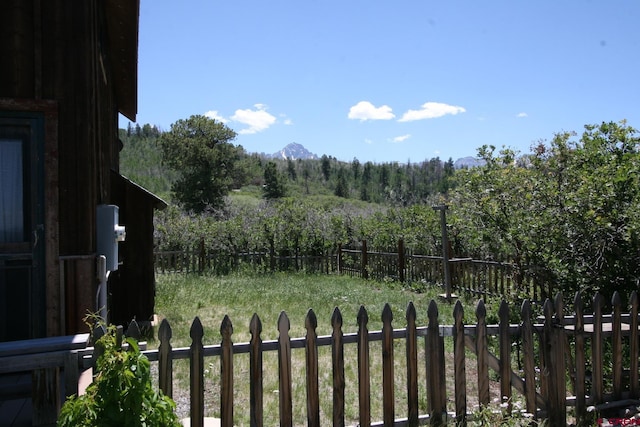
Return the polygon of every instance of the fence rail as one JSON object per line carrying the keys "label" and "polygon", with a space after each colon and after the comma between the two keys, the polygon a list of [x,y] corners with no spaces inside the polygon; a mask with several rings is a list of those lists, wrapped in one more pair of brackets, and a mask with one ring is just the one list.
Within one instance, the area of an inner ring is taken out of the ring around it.
{"label": "fence rail", "polygon": [[[308,425],[345,425],[345,404],[357,405],[358,425],[413,426],[427,424],[440,425],[453,419],[462,424],[474,409],[470,402],[477,402],[481,409],[498,400],[507,415],[512,414],[514,401],[522,401],[528,413],[539,419],[548,419],[551,425],[566,425],[569,411],[578,423],[591,419],[586,407],[593,406],[598,410],[632,402],[640,403],[638,323],[638,295],[634,292],[630,297],[629,311],[624,313],[619,293],[612,297],[610,313],[604,313],[606,303],[600,294],[594,295],[592,315],[583,313],[584,300],[579,293],[575,298],[576,311],[570,318],[564,315],[561,295],[544,303],[542,316],[535,317],[529,299],[518,309],[520,323],[510,324],[512,308],[503,300],[499,310],[499,324],[487,325],[486,307],[481,299],[475,308],[476,323],[468,325],[464,323],[464,308],[458,300],[453,309],[454,325],[440,325],[438,304],[432,300],[427,309],[427,325],[417,325],[416,307],[410,303],[406,310],[406,328],[394,329],[391,308],[387,304],[382,311],[382,331],[368,331],[368,311],[362,306],[357,316],[357,333],[344,333],[342,315],[337,307],[331,318],[332,334],[321,336],[316,335],[317,319],[313,311],[309,311],[305,320],[306,337],[294,338],[289,337],[289,319],[284,311],[277,322],[278,340],[262,341],[262,323],[255,313],[250,323],[251,342],[232,343],[233,327],[231,320],[225,315],[220,328],[222,339],[220,345],[203,345],[203,328],[198,316],[193,321],[190,331],[191,347],[171,348],[171,325],[163,319],[158,332],[159,349],[143,351],[152,362],[158,361],[159,386],[169,397],[174,395],[173,360],[188,359],[190,366],[190,410],[192,426],[203,426],[205,409],[203,380],[205,373],[205,358],[217,358],[220,369],[219,407],[212,410],[220,415],[222,426],[233,426],[240,410],[247,410],[251,425],[264,425],[264,412],[263,357],[267,352],[277,352],[279,384],[279,423],[284,426],[293,426],[292,397],[293,387],[304,383],[306,390],[306,421]],[[382,420],[373,420],[371,410],[371,361],[377,357],[382,367]],[[346,395],[345,354],[355,350],[357,355],[356,403],[349,402],[350,395]],[[234,402],[235,378],[250,383],[250,400],[248,408]],[[322,347],[331,347],[331,375],[318,375],[330,367],[320,365],[317,350]],[[395,390],[399,381],[406,381],[407,395],[401,412],[396,406]],[[249,354],[250,367],[247,373],[234,372],[234,359],[241,354]],[[321,390],[332,389],[332,408],[326,414],[320,410]],[[292,359],[304,357],[304,376],[292,375]],[[372,342],[380,342],[378,355],[371,352]],[[420,369],[424,372],[424,387],[419,387]],[[490,370],[497,372],[498,384],[491,380]],[[397,348],[404,347],[404,355],[396,354]],[[522,350],[513,354],[514,345]],[[322,387],[322,382],[331,382],[327,387]],[[81,354],[80,360],[91,360]],[[426,408],[418,402],[427,401]]]}
{"label": "fence rail", "polygon": [[[396,249],[384,251],[368,249],[367,242],[363,240],[358,246],[344,247],[338,244],[336,252],[328,251],[321,254],[310,255],[296,252],[292,254],[277,254],[273,251],[260,251],[232,253],[206,249],[202,241],[196,249],[180,251],[155,251],[155,268],[158,273],[179,272],[196,273],[209,272],[224,274],[237,270],[240,266],[271,271],[304,271],[324,274],[335,273],[368,279],[384,280],[389,279],[412,283],[445,283],[445,277],[443,256],[416,254],[406,248],[401,239]],[[534,301],[541,302],[553,295],[554,291],[550,284],[540,283],[522,272],[512,263],[458,257],[447,260],[452,289],[457,292],[483,296],[518,296],[520,300],[528,298]]]}

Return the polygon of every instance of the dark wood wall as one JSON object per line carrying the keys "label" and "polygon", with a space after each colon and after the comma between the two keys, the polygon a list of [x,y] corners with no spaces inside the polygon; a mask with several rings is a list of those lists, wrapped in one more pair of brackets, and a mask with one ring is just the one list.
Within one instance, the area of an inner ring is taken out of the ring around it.
{"label": "dark wood wall", "polygon": [[[67,304],[58,308],[66,322],[50,334],[75,332],[82,328],[82,318],[87,310],[94,310],[95,280],[95,213],[97,204],[111,203],[110,170],[118,170],[117,109],[108,48],[110,41],[106,29],[105,0],[1,0],[0,5],[0,98],[32,101],[47,100],[54,101],[57,106],[57,179],[59,215],[59,254],[63,260],[62,276]],[[52,281],[56,275],[48,272],[47,277]]]}
{"label": "dark wood wall", "polygon": [[151,320],[154,313],[155,281],[153,253],[154,244],[153,237],[153,217],[154,209],[162,209],[167,206],[162,200],[118,174],[112,173],[112,187],[114,203],[121,207],[119,222],[126,227],[126,240],[119,244],[119,257],[122,263],[118,270],[112,273],[109,278],[110,308],[110,321],[115,324],[126,325],[135,318],[138,322],[145,322]]}

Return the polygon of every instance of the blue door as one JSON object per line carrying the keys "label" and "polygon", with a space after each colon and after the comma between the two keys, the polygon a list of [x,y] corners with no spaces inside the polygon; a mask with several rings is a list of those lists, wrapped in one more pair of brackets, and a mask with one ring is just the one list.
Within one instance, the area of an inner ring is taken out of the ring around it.
{"label": "blue door", "polygon": [[0,341],[6,341],[42,337],[46,333],[45,314],[44,249],[43,239],[44,225],[43,187],[44,149],[43,116],[38,113],[17,113],[0,112]]}

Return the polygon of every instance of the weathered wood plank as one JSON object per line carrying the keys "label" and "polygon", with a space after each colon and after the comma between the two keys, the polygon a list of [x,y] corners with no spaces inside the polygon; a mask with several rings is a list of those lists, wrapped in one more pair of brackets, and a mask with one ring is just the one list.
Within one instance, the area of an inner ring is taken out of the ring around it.
{"label": "weathered wood plank", "polygon": [[411,427],[415,427],[419,425],[418,391],[418,357],[417,353],[416,310],[414,304],[409,302],[406,312],[406,336],[405,340],[406,346],[407,384],[407,425]]}
{"label": "weathered wood plank", "polygon": [[602,313],[604,302],[603,296],[597,292],[593,298],[593,313],[594,317],[593,322],[593,332],[591,344],[592,354],[592,358],[591,362],[592,368],[592,387],[590,395],[591,398],[589,403],[597,403],[602,401],[603,395],[603,372],[602,325]]}
{"label": "weathered wood plank", "polygon": [[333,312],[331,320],[332,330],[332,338],[331,342],[332,352],[333,380],[333,409],[332,413],[333,425],[339,427],[344,427],[345,423],[345,383],[344,360],[344,347],[342,327],[343,321],[340,310],[336,307]]}
{"label": "weathered wood plank", "polygon": [[318,356],[317,335],[316,331],[317,325],[317,319],[315,313],[310,309],[307,314],[305,322],[306,334],[305,346],[306,364],[307,400],[307,425],[310,427],[320,427],[320,411],[318,374],[319,370],[318,363]]}
{"label": "weathered wood plank", "polygon": [[253,427],[261,427],[263,424],[263,354],[261,334],[262,330],[262,325],[260,319],[255,312],[251,319],[250,326],[251,339],[250,346],[250,425]]}
{"label": "weathered wood plank", "polygon": [[441,338],[439,334],[438,309],[435,301],[431,300],[427,310],[428,320],[428,330],[426,344],[427,382],[429,393],[427,397],[428,402],[431,425],[442,425],[445,421],[442,415],[446,416],[446,389],[442,375],[445,369],[444,362],[441,352]]}
{"label": "weathered wood plank", "polygon": [[233,326],[229,317],[225,314],[220,328],[220,332],[222,339],[221,347],[222,353],[220,357],[220,367],[221,389],[220,394],[221,398],[220,409],[221,427],[233,427],[234,388],[233,371],[233,344],[232,340]]}
{"label": "weathered wood plank", "polygon": [[359,402],[359,421],[361,426],[369,426],[371,421],[370,406],[370,375],[369,352],[369,344],[367,324],[368,322],[368,315],[364,306],[361,306],[357,315],[358,331],[358,380]]}
{"label": "weathered wood plank", "polygon": [[278,344],[279,380],[279,394],[280,416],[280,427],[293,426],[292,403],[292,389],[291,366],[291,349],[289,333],[290,327],[290,322],[284,310],[280,315],[278,321],[278,329],[279,333]]}
{"label": "weathered wood plank", "polygon": [[163,319],[160,325],[158,333],[159,344],[158,353],[159,388],[166,396],[173,397],[173,386],[172,382],[173,372],[173,362],[171,341],[172,335],[172,329],[167,319]]}
{"label": "weathered wood plank", "polygon": [[482,299],[477,303],[476,314],[477,321],[476,328],[476,346],[478,381],[478,397],[481,408],[489,405],[490,401],[489,384],[488,359],[488,351],[486,329],[486,308],[483,300]]}
{"label": "weathered wood plank", "polygon": [[[564,333],[561,327],[557,327],[554,317],[554,305],[550,300],[546,300],[543,308],[545,320],[543,337],[543,351],[545,354],[545,363],[542,367],[543,374],[548,377],[547,416],[551,425],[566,425],[566,408],[564,404],[565,395],[564,390],[564,356],[563,340],[561,334]],[[562,375],[563,380],[562,384],[558,384],[557,379]],[[563,402],[562,406],[558,405],[561,400]]]}
{"label": "weathered wood plank", "polygon": [[464,309],[459,299],[455,304],[453,313],[455,326],[454,327],[454,372],[455,394],[456,420],[457,425],[466,426],[467,401],[466,390],[466,362],[465,345],[464,322]]}
{"label": "weathered wood plank", "polygon": [[622,395],[622,377],[623,371],[622,362],[623,350],[622,345],[621,322],[621,307],[622,303],[620,295],[618,291],[615,291],[612,297],[613,320],[612,325],[612,333],[613,331],[612,342],[613,370],[613,394],[615,400],[620,400]]}
{"label": "weathered wood plank", "polygon": [[55,367],[54,368],[40,369],[32,371],[32,401],[33,407],[32,422],[34,426],[47,425],[52,425],[56,422],[58,409],[60,408],[61,402],[59,390],[59,379],[60,373],[59,368]]}
{"label": "weathered wood plank", "polygon": [[383,384],[383,421],[384,425],[390,427],[394,425],[395,413],[394,362],[393,328],[392,326],[393,314],[390,306],[387,302],[383,309],[381,320],[383,324],[382,329],[383,338],[382,343]]}
{"label": "weathered wood plank", "polygon": [[204,363],[203,340],[204,330],[201,322],[199,318],[195,317],[190,330],[190,335],[192,342],[190,350],[190,427],[204,427]]}
{"label": "weathered wood plank", "polygon": [[521,310],[522,327],[521,331],[524,360],[524,392],[526,408],[527,412],[535,416],[537,408],[536,401],[536,385],[534,361],[532,355],[534,355],[533,329],[531,315],[531,302],[527,299],[522,303]]}
{"label": "weathered wood plank", "polygon": [[638,380],[639,380],[638,369],[638,360],[640,356],[638,345],[638,308],[639,304],[638,299],[638,293],[634,290],[630,297],[630,315],[631,319],[630,328],[631,332],[629,337],[630,357],[630,390],[631,396],[635,398],[639,395],[638,391],[639,387]]}
{"label": "weathered wood plank", "polygon": [[499,310],[499,326],[500,330],[499,337],[500,365],[500,390],[501,394],[500,398],[503,405],[506,404],[506,413],[510,415],[512,410],[511,363],[511,337],[509,331],[509,320],[510,320],[508,303],[502,299]]}
{"label": "weathered wood plank", "polygon": [[579,422],[586,421],[586,389],[585,385],[586,377],[585,340],[583,317],[583,303],[581,293],[577,292],[574,299],[575,323],[575,370],[574,393],[576,397],[576,417]]}
{"label": "weathered wood plank", "polygon": [[566,360],[567,350],[565,347],[567,337],[564,331],[564,306],[562,293],[557,293],[554,304],[554,313],[553,323],[554,325],[552,339],[553,337],[553,353],[554,381],[557,387],[556,398],[557,418],[551,422],[555,425],[566,425],[567,421],[566,400]]}

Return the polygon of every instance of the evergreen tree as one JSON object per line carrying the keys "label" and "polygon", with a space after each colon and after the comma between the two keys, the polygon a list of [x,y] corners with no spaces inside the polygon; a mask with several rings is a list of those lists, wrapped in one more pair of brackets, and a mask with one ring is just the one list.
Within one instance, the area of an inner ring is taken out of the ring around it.
{"label": "evergreen tree", "polygon": [[267,199],[277,199],[285,196],[285,187],[282,179],[277,170],[277,166],[275,162],[270,161],[265,165],[264,176],[263,197]]}
{"label": "evergreen tree", "polygon": [[344,170],[340,169],[338,173],[338,178],[336,187],[334,191],[334,194],[339,197],[348,198],[348,195],[349,191],[347,181]]}
{"label": "evergreen tree", "polygon": [[172,190],[176,198],[186,209],[196,212],[202,212],[209,208],[218,209],[224,206],[224,198],[230,190],[235,166],[243,151],[242,147],[237,147],[229,142],[237,137],[235,132],[222,123],[201,115],[195,115],[186,120],[179,120],[171,126],[171,130],[160,137],[160,144],[163,154],[163,160],[168,167],[176,171],[179,176],[172,186]]}

